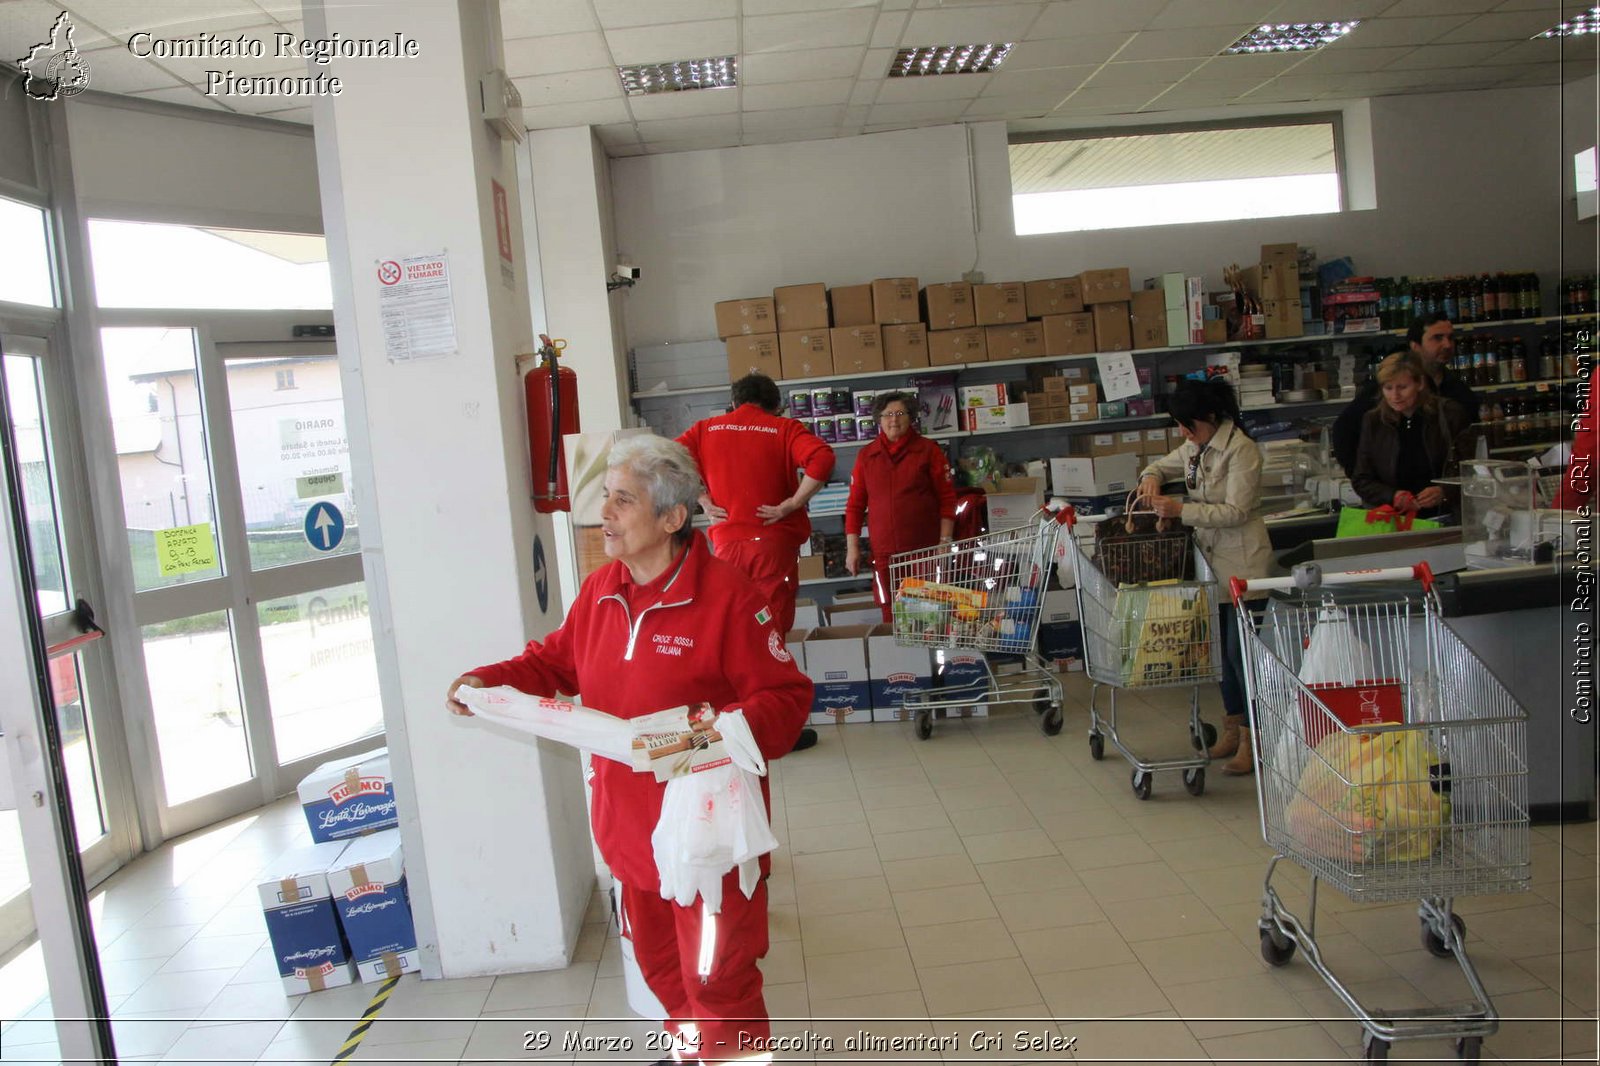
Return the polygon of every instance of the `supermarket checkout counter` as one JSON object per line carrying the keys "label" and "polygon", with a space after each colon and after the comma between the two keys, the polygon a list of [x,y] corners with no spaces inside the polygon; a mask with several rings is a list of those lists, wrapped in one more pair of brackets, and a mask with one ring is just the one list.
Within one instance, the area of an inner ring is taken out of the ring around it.
{"label": "supermarket checkout counter", "polygon": [[[1277,553],[1277,563],[1285,573],[1300,562],[1316,561],[1329,571],[1428,563],[1438,576],[1436,585],[1442,616],[1528,712],[1529,801],[1531,818],[1538,823],[1594,820],[1597,815],[1597,760],[1595,688],[1596,635],[1586,644],[1578,626],[1597,624],[1592,606],[1574,602],[1579,573],[1569,554],[1550,564],[1467,569],[1460,529],[1444,529],[1348,539],[1322,538],[1305,540]],[[1590,722],[1573,718],[1587,707]]]}

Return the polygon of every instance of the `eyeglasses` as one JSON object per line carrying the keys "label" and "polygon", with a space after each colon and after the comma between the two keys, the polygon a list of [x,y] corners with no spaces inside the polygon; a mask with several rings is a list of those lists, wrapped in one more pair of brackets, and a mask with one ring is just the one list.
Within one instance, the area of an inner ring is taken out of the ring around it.
{"label": "eyeglasses", "polygon": [[909,419],[909,413],[903,412],[882,412],[879,417],[880,421],[896,421]]}

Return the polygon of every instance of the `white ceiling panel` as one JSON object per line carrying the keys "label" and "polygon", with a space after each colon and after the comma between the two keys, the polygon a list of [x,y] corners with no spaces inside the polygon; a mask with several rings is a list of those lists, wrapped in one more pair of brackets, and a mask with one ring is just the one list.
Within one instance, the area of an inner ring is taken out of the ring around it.
{"label": "white ceiling panel", "polygon": [[616,147],[624,145],[636,145],[640,143],[638,132],[634,125],[631,123],[602,125],[595,127],[595,133],[601,143],[608,147]]}
{"label": "white ceiling panel", "polygon": [[1272,10],[1271,22],[1345,21],[1371,19],[1391,7],[1393,0],[1285,0]]}
{"label": "white ceiling panel", "polygon": [[843,105],[848,102],[854,83],[851,79],[831,79],[815,81],[785,83],[781,85],[757,86],[745,86],[742,90],[743,106],[746,111],[774,110],[789,107],[805,107]]}
{"label": "white ceiling panel", "polygon": [[1151,85],[1163,87],[1180,81],[1196,67],[1193,60],[1159,60],[1136,62],[1115,62],[1102,66],[1087,83],[1088,87]]}
{"label": "white ceiling panel", "polygon": [[125,94],[137,99],[153,100],[185,106],[191,106],[209,110],[226,110],[217,99],[207,97],[191,86],[177,86],[173,87]]}
{"label": "white ceiling panel", "polygon": [[1010,72],[1003,68],[991,75],[991,81],[984,94],[990,96],[1029,96],[1055,94],[1061,99],[1084,83],[1086,79],[1099,68],[1094,65],[1081,65],[1077,66]]}
{"label": "white ceiling panel", "polygon": [[1397,0],[1382,11],[1383,16],[1391,18],[1404,17],[1428,17],[1456,15],[1487,12],[1495,8],[1497,0]]}
{"label": "white ceiling panel", "polygon": [[499,0],[503,37],[510,38],[538,35],[552,35],[599,30],[599,23],[588,0]]}
{"label": "white ceiling panel", "polygon": [[1546,63],[1553,67],[1557,66],[1562,52],[1562,43],[1551,39],[1538,39],[1509,45],[1484,61],[1488,65],[1510,65]]}
{"label": "white ceiling panel", "polygon": [[864,80],[877,80],[885,78],[893,64],[896,53],[894,49],[869,49],[862,62],[860,77]]}
{"label": "white ceiling panel", "polygon": [[1278,0],[1172,0],[1148,24],[1149,29],[1170,29],[1238,25],[1241,32],[1266,20],[1268,15],[1278,4]]}
{"label": "white ceiling panel", "polygon": [[1348,43],[1347,39],[1303,57],[1303,61],[1292,68],[1298,73],[1331,73],[1381,70],[1402,60],[1417,50],[1413,45],[1378,48],[1357,47]]}
{"label": "white ceiling panel", "polygon": [[1515,65],[1496,66],[1486,71],[1502,78],[1506,83],[1525,84],[1555,84],[1559,82],[1559,70],[1548,64],[1523,64]]}
{"label": "white ceiling panel", "polygon": [[877,98],[878,103],[899,103],[954,99],[971,99],[977,97],[986,87],[993,74],[966,74],[908,78],[889,78],[885,80]]}
{"label": "white ceiling panel", "polygon": [[1263,81],[1295,66],[1306,59],[1303,55],[1290,53],[1271,54],[1224,55],[1215,57],[1196,68],[1187,80],[1192,81],[1242,80]]}
{"label": "white ceiling panel", "polygon": [[248,0],[142,0],[138,3],[130,3],[125,0],[71,0],[67,8],[75,14],[80,14],[103,30],[125,40],[127,35],[137,31],[148,31],[162,37],[194,36],[201,31],[218,31],[261,24],[264,13]]}
{"label": "white ceiling panel", "polygon": [[640,137],[646,142],[721,136],[737,136],[740,120],[737,114],[637,122]]}
{"label": "white ceiling panel", "polygon": [[605,36],[615,63],[620,66],[655,63],[729,55],[738,52],[739,24],[734,18],[605,31]]}
{"label": "white ceiling panel", "polygon": [[1058,107],[1056,111],[1072,111],[1077,112],[1102,108],[1108,113],[1126,113],[1136,109],[1162,91],[1161,87],[1154,88],[1142,87],[1110,87],[1097,89],[1087,85]]}
{"label": "white ceiling panel", "polygon": [[[192,67],[197,61],[170,61],[175,65],[169,69],[166,65],[169,61],[154,62],[133,56],[123,46],[111,47],[82,52],[89,71],[89,84],[94,90],[121,93],[187,86],[191,86],[205,77]],[[189,66],[180,66],[181,62],[187,62]]]}
{"label": "white ceiling panel", "polygon": [[1167,0],[1059,0],[1050,4],[1030,32],[1030,38],[1053,38],[1136,30],[1143,29],[1165,6]]}
{"label": "white ceiling panel", "polygon": [[912,14],[904,36],[905,43],[911,46],[1019,41],[1038,19],[1045,5],[1041,4],[1000,4],[969,8],[919,9]]}
{"label": "white ceiling panel", "polygon": [[957,120],[968,105],[966,101],[955,100],[892,104],[876,104],[868,112],[869,125],[882,125],[903,122],[910,123]]}
{"label": "white ceiling panel", "polygon": [[745,135],[791,129],[806,129],[837,128],[842,121],[845,109],[842,105],[825,107],[791,108],[754,112],[743,115],[742,125]]}
{"label": "white ceiling panel", "polygon": [[641,3],[636,0],[593,0],[593,5],[602,27],[608,30],[652,25],[736,18],[739,12],[736,0],[651,0],[647,3]]}
{"label": "white ceiling panel", "polygon": [[1438,41],[1446,43],[1489,41],[1522,42],[1548,29],[1558,21],[1550,11],[1528,11],[1524,12],[1502,12],[1481,15],[1441,36]]}
{"label": "white ceiling panel", "polygon": [[1374,47],[1427,44],[1469,21],[1473,15],[1421,18],[1400,18],[1392,19],[1384,17],[1363,22],[1344,39],[1353,46]]}
{"label": "white ceiling panel", "polygon": [[752,131],[747,128],[741,139],[742,145],[753,146],[766,144],[797,143],[833,139],[841,134],[837,127],[824,127]]}
{"label": "white ceiling panel", "polygon": [[653,140],[646,142],[641,152],[630,154],[675,154],[684,152],[716,149],[728,147],[726,135],[709,134],[695,137],[657,141]]}
{"label": "white ceiling panel", "polygon": [[620,99],[624,93],[615,68],[598,69],[513,79],[525,105],[529,108],[594,100]]}
{"label": "white ceiling panel", "polygon": [[597,31],[505,40],[503,47],[506,72],[513,77],[549,74],[614,66],[604,35]]}
{"label": "white ceiling panel", "polygon": [[864,124],[870,111],[870,107],[860,106],[850,106],[845,109],[841,125],[845,128],[858,128]]}
{"label": "white ceiling panel", "polygon": [[1139,33],[1116,57],[1120,61],[1190,58],[1209,58],[1218,54],[1241,35],[1237,26],[1168,30],[1149,30]]}
{"label": "white ceiling panel", "polygon": [[[13,0],[0,3],[0,56],[13,63],[27,54],[28,49],[37,44],[48,43],[53,25],[62,12],[60,5],[42,0]],[[94,25],[85,17],[75,16],[73,20],[73,45],[82,51],[115,43],[115,38]]]}
{"label": "white ceiling panel", "polygon": [[1469,65],[1478,67],[1495,54],[1509,47],[1504,41],[1484,41],[1474,43],[1454,44],[1435,43],[1415,50],[1409,55],[1393,64],[1394,68],[1403,66],[1421,70],[1453,68]]}
{"label": "white ceiling panel", "polygon": [[847,102],[852,106],[858,106],[869,105],[874,102],[884,83],[885,79],[859,80],[855,85]]}
{"label": "white ceiling panel", "polygon": [[713,89],[667,92],[626,97],[626,103],[636,121],[685,118],[738,113],[740,109],[739,91],[733,87]]}
{"label": "white ceiling panel", "polygon": [[909,12],[883,12],[876,20],[869,43],[870,48],[898,48],[904,36],[905,27],[909,18]]}
{"label": "white ceiling panel", "polygon": [[876,0],[741,0],[742,11],[745,17],[831,10],[854,7],[877,7]]}
{"label": "white ceiling panel", "polygon": [[529,129],[563,128],[572,126],[619,124],[631,122],[632,118],[625,100],[619,93],[615,98],[603,100],[596,100],[536,107],[524,107],[524,119]]}
{"label": "white ceiling panel", "polygon": [[743,19],[743,48],[746,53],[794,50],[857,45],[867,40],[876,17],[873,9],[845,9],[825,12],[749,17]]}
{"label": "white ceiling panel", "polygon": [[1051,93],[1028,96],[1012,96],[982,97],[972,103],[961,117],[967,120],[1037,116],[1047,115],[1064,97],[1060,95]]}
{"label": "white ceiling panel", "polygon": [[1041,40],[1029,40],[1019,43],[1006,58],[1001,69],[1005,72],[1091,63],[1097,64],[1111,60],[1132,37],[1131,31],[1118,33],[1089,35],[1072,38],[1057,38]]}
{"label": "white ceiling panel", "polygon": [[861,47],[842,47],[783,53],[757,53],[742,57],[739,63],[739,82],[744,85],[758,85],[797,81],[820,80],[849,77],[854,78],[861,69],[864,51]]}
{"label": "white ceiling panel", "polygon": [[1247,89],[1240,89],[1230,83],[1213,82],[1194,85],[1185,82],[1174,86],[1149,103],[1147,107],[1163,110],[1187,110],[1218,107],[1232,103],[1255,86],[1251,86]]}

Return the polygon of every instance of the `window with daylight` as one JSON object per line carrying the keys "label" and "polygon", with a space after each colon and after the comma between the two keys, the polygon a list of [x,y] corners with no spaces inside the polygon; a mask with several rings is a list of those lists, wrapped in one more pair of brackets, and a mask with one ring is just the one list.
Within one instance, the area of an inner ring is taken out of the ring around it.
{"label": "window with daylight", "polygon": [[1012,135],[1009,148],[1016,233],[1022,235],[1338,212],[1343,209],[1339,116],[1318,114],[1272,123],[1256,120],[1248,125],[1164,127]]}

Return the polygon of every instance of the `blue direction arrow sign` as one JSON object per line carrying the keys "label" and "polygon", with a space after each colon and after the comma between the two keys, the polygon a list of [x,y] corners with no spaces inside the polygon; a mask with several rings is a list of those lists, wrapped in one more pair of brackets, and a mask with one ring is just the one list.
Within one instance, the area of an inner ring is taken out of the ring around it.
{"label": "blue direction arrow sign", "polygon": [[332,504],[324,501],[315,504],[307,512],[304,524],[304,533],[307,540],[314,549],[325,552],[334,550],[342,541],[345,530],[344,517],[338,508]]}

